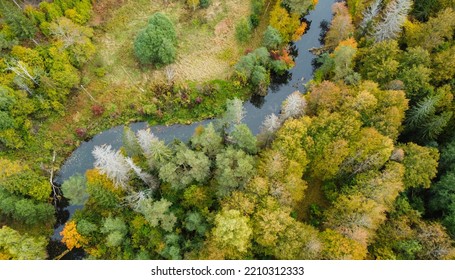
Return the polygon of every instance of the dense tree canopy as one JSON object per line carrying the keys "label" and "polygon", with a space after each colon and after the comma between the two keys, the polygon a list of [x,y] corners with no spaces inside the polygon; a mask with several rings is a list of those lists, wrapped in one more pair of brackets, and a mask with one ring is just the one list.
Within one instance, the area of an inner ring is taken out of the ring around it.
{"label": "dense tree canopy", "polygon": [[[197,0],[162,4],[167,15],[156,11],[144,24],[123,16],[124,8],[137,3],[131,0],[110,11],[108,4],[89,0],[65,0],[43,1],[34,6],[18,1],[0,0],[0,222],[0,259],[47,259],[46,247],[54,228],[58,228],[62,242],[69,250],[81,249],[91,259],[455,259],[455,185],[454,87],[455,61],[453,0],[362,0],[334,1],[332,20],[320,41],[324,46],[311,50],[316,55],[314,79],[282,87],[288,95],[263,121],[260,134],[255,136],[244,121],[247,107],[242,100],[254,95],[255,105],[298,71],[289,73],[298,50],[299,58],[308,54],[288,43],[298,40],[308,25],[300,17],[317,4],[316,0],[281,0],[269,5],[264,0],[251,0],[234,17],[224,18],[230,7]],[[55,182],[59,165],[75,147],[104,129],[123,123],[123,135],[118,143],[100,143],[92,150],[94,168],[70,177],[60,185]],[[160,126],[136,130],[138,125],[126,125],[132,121],[149,121],[149,125],[186,123],[214,116],[198,127],[187,141],[157,137]],[[194,76],[181,77],[180,68],[192,62],[183,53],[188,46],[189,40],[199,56],[209,56],[202,69],[194,69]],[[129,21],[135,32],[118,34],[107,40],[102,36],[120,22],[109,22],[109,17]],[[202,82],[197,79],[198,72],[210,73],[222,64],[226,66],[223,79]],[[104,40],[113,45],[125,34],[127,39],[119,56],[99,48]],[[66,222],[54,213],[68,203],[77,209]],[[212,38],[210,48],[203,46],[204,36]]]}

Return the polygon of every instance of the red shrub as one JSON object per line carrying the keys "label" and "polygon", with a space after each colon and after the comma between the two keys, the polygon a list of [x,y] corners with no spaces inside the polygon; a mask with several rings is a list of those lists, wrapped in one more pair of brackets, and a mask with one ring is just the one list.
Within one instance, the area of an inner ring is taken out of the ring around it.
{"label": "red shrub", "polygon": [[77,128],[75,131],[76,134],[78,138],[82,139],[86,139],[85,138],[87,134],[87,130],[84,128]]}
{"label": "red shrub", "polygon": [[105,110],[103,106],[99,105],[93,105],[91,108],[93,115],[99,117],[97,116],[101,116],[104,112],[104,110]]}

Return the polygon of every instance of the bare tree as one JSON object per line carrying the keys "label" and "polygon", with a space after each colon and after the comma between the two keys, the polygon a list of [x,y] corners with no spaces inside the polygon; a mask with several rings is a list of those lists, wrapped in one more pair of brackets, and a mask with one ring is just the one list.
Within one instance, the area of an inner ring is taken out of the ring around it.
{"label": "bare tree", "polygon": [[173,83],[175,76],[175,71],[173,66],[169,65],[165,68],[165,70],[167,81],[169,85]]}
{"label": "bare tree", "polygon": [[281,113],[281,118],[286,119],[290,117],[297,117],[303,115],[306,107],[306,102],[304,98],[300,92],[296,91],[287,97],[288,98],[284,101]]}
{"label": "bare tree", "polygon": [[158,168],[165,160],[169,158],[171,152],[164,142],[158,138],[148,129],[140,130],[136,133],[138,141],[144,155],[147,159],[150,167],[153,168]]}
{"label": "bare tree", "polygon": [[261,131],[261,133],[271,133],[271,134],[278,130],[281,125],[281,121],[278,116],[277,116],[273,113],[267,116],[266,116],[262,124]]}
{"label": "bare tree", "polygon": [[116,186],[126,189],[129,178],[129,172],[131,168],[125,158],[121,155],[120,151],[113,151],[111,145],[103,145],[101,146],[96,146],[92,152],[93,156],[95,157],[95,161],[94,166],[99,169],[101,173],[107,175],[107,177],[113,181]]}
{"label": "bare tree", "polygon": [[361,28],[366,28],[371,21],[377,16],[380,11],[382,0],[375,0],[363,13],[363,19],[360,25]]}
{"label": "bare tree", "polygon": [[83,44],[87,42],[88,38],[92,36],[90,29],[78,25],[74,23],[70,20],[64,17],[63,17],[55,21],[50,24],[50,33],[63,42],[64,50],[76,44]]}
{"label": "bare tree", "polygon": [[384,41],[385,40],[394,39],[398,36],[410,10],[411,10],[412,2],[411,0],[396,0],[389,3],[386,8],[381,22],[378,23],[375,28],[375,33],[374,35],[376,42]]}
{"label": "bare tree", "polygon": [[146,190],[142,190],[137,192],[132,192],[128,195],[123,198],[123,205],[131,207],[134,210],[139,212],[141,206],[145,200],[151,198],[152,193],[150,189]]}
{"label": "bare tree", "polygon": [[128,158],[125,159],[127,164],[128,164],[135,174],[152,189],[156,189],[158,187],[158,183],[157,179],[153,176],[143,171],[142,170],[142,169],[135,164],[132,159],[128,157]]}
{"label": "bare tree", "polygon": [[18,76],[26,80],[28,80],[32,81],[35,85],[39,85],[39,83],[37,79],[38,78],[37,76],[32,74],[27,68],[25,63],[21,61],[16,60],[12,60],[11,63],[7,63],[7,67],[6,69],[11,71],[15,73]]}
{"label": "bare tree", "polygon": [[243,106],[243,104],[241,100],[237,98],[232,99],[234,100],[228,100],[227,105],[227,109],[223,116],[223,119],[224,123],[231,124],[240,124],[245,115],[246,112]]}

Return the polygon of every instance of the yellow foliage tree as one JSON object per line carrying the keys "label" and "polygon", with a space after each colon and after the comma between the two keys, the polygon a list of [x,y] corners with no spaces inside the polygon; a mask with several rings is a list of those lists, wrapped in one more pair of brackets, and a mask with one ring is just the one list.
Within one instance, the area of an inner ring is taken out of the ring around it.
{"label": "yellow foliage tree", "polygon": [[331,260],[340,259],[345,260],[347,259],[360,260],[365,258],[367,254],[367,248],[361,244],[351,239],[347,238],[339,233],[330,229],[327,229],[319,235],[322,239],[323,247],[321,254],[321,259],[327,259]]}
{"label": "yellow foliage tree", "polygon": [[284,42],[289,42],[293,40],[293,36],[296,32],[297,29],[301,26],[299,18],[299,15],[295,14],[289,14],[285,8],[281,7],[281,1],[277,1],[277,2],[270,14],[270,25],[274,28],[279,31],[282,38]]}
{"label": "yellow foliage tree", "polygon": [[347,39],[339,42],[338,46],[335,49],[336,52],[339,49],[344,46],[348,46],[354,48],[352,49],[357,49],[358,44],[354,38],[351,37]]}
{"label": "yellow foliage tree", "polygon": [[0,180],[4,179],[11,176],[15,174],[17,174],[28,169],[29,168],[16,161],[11,161],[7,159],[0,158],[0,166],[2,167],[0,170]]}
{"label": "yellow foliage tree", "polygon": [[86,172],[87,184],[90,185],[96,185],[102,187],[107,190],[111,191],[113,193],[120,195],[124,193],[123,189],[119,188],[117,188],[111,180],[105,175],[100,173],[98,169],[91,169]]}

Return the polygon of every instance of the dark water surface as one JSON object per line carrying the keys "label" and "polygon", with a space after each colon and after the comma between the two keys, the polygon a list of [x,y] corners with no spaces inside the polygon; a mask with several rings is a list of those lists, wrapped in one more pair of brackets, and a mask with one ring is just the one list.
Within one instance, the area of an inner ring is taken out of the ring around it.
{"label": "dark water surface", "polygon": [[[278,116],[282,103],[288,95],[297,90],[304,92],[305,88],[304,84],[311,80],[313,76],[313,61],[316,57],[308,50],[312,48],[321,46],[321,37],[324,31],[323,26],[332,19],[331,5],[337,0],[319,0],[317,7],[306,16],[305,20],[308,24],[308,30],[299,41],[294,42],[292,49],[296,52],[295,67],[290,70],[285,80],[281,79],[270,86],[265,97],[254,96],[243,105],[247,115],[243,120],[255,135],[259,133],[262,122],[267,115],[274,113]],[[109,143],[115,149],[119,149],[122,145],[123,125],[114,127],[95,136],[89,141],[82,143],[71,155],[61,167],[55,179],[55,184],[60,184],[77,173],[84,174],[88,169],[92,169],[94,160],[92,153],[93,147]],[[166,142],[170,142],[175,139],[179,139],[185,142],[189,140],[197,126],[208,124],[211,120],[207,120],[187,125],[178,124],[169,126],[160,125],[151,127],[153,134]],[[50,245],[48,247],[50,258],[57,256],[66,249],[60,243],[61,238],[60,233],[65,223],[79,206],[68,206],[67,201],[62,201],[58,208],[57,221]],[[147,122],[139,122],[128,125],[134,132],[148,127]],[[76,251],[66,255],[64,259],[79,259],[83,257],[82,253]]]}

